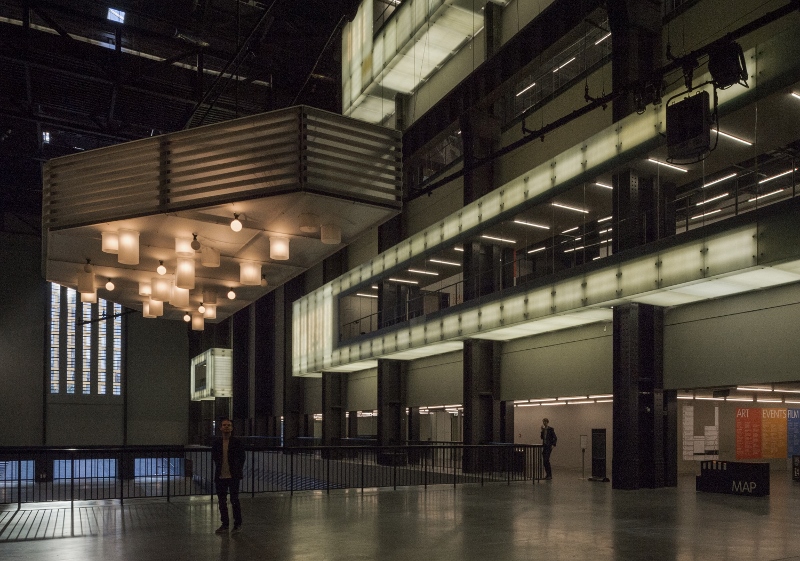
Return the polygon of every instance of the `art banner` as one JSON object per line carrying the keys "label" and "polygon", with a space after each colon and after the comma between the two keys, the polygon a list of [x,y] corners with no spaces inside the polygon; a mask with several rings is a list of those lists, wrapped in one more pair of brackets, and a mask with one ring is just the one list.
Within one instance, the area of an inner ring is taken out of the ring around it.
{"label": "art banner", "polygon": [[762,429],[762,417],[760,408],[736,408],[736,459],[758,459],[762,457],[761,443]]}

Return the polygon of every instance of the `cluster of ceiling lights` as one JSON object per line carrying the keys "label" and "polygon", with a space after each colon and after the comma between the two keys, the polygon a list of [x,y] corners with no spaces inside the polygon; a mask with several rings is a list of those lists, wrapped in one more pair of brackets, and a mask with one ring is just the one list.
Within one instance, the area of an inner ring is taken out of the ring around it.
{"label": "cluster of ceiling lights", "polygon": [[[199,251],[201,266],[209,268],[220,267],[220,251],[199,241],[197,233],[192,233],[192,237],[175,237],[175,252],[176,262],[174,274],[169,275],[163,260],[160,260],[151,281],[139,281],[139,295],[147,298],[143,303],[143,317],[154,318],[163,316],[165,303],[184,310],[190,307],[190,291],[195,289],[196,258]],[[101,250],[105,253],[116,254],[119,263],[125,265],[139,265],[139,232],[129,229],[119,229],[115,231],[104,231],[101,235]],[[184,321],[192,323],[192,329],[202,330],[206,319],[216,319],[217,295],[214,290],[203,290],[201,303],[196,309],[183,315]],[[262,263],[242,260],[239,264],[239,284],[246,286],[267,286],[266,275],[262,273]],[[92,263],[88,258],[83,272],[78,275],[78,289],[82,302],[97,303],[97,291]],[[269,236],[269,258],[276,261],[287,261],[290,255],[289,238],[281,235]],[[336,224],[322,225],[322,243],[341,244],[341,230]],[[317,216],[306,212],[300,216],[300,229],[304,232],[315,232],[320,230]],[[237,213],[229,226],[235,232],[241,231],[243,226]],[[110,277],[104,285],[111,292],[116,287]],[[226,296],[233,301],[237,296],[232,287]]]}
{"label": "cluster of ceiling lights", "polygon": [[[757,403],[771,403],[800,404],[800,388],[784,388],[771,385],[754,385],[750,386],[737,386],[734,390],[739,393],[731,393],[730,389],[720,392],[708,390],[685,391],[679,392],[677,399],[682,400],[715,401]],[[724,393],[728,395],[720,395]]]}

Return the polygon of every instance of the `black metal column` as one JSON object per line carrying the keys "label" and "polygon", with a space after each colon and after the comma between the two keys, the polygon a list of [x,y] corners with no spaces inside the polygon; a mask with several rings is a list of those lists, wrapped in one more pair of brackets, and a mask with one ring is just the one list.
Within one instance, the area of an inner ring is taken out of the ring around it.
{"label": "black metal column", "polygon": [[377,438],[379,446],[402,445],[407,439],[407,430],[405,416],[405,410],[407,383],[407,376],[404,362],[395,360],[379,359],[378,364],[377,389],[378,414],[377,425]]}
{"label": "black metal column", "polygon": [[341,445],[341,439],[346,436],[345,416],[346,384],[345,374],[337,372],[322,372],[322,445],[327,446]]}
{"label": "black metal column", "polygon": [[[464,342],[463,359],[463,441],[465,445],[485,444],[502,441],[505,437],[501,421],[504,405],[499,401],[500,387],[500,356],[501,344],[493,341],[477,340],[468,340]],[[480,470],[482,465],[480,456],[473,450],[465,449],[463,467],[465,471],[472,472]]]}

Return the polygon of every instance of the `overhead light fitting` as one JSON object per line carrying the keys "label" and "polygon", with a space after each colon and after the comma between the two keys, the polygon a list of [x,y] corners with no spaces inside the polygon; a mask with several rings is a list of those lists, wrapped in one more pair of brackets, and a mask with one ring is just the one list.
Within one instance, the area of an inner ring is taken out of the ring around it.
{"label": "overhead light fitting", "polygon": [[156,272],[160,275],[165,275],[167,271],[166,272],[166,267],[164,266],[163,261],[159,261],[159,265],[156,269]]}
{"label": "overhead light fitting", "polygon": [[481,235],[481,239],[486,239],[507,243],[515,244],[516,242],[515,240],[507,239],[486,235]]}
{"label": "overhead light fitting", "polygon": [[270,250],[270,258],[274,260],[288,260],[290,255],[289,248],[289,238],[284,236],[272,236],[269,238]]}
{"label": "overhead light fitting", "polygon": [[233,300],[236,298],[236,294],[231,288],[227,294],[228,299]]}
{"label": "overhead light fitting", "polygon": [[527,253],[529,254],[544,251],[546,250],[546,247],[539,247],[541,248],[536,248],[528,251]]}
{"label": "overhead light fitting", "polygon": [[321,225],[321,234],[320,238],[322,243],[328,245],[337,245],[341,243],[341,236],[342,234],[341,229],[338,225],[331,223]]}
{"label": "overhead light fitting", "polygon": [[240,283],[244,285],[257,286],[261,284],[261,264],[252,262],[240,262]]}
{"label": "overhead light fitting", "polygon": [[414,284],[414,285],[419,284],[418,281],[408,280],[407,279],[389,278],[388,280],[390,281],[397,282],[401,283]]}
{"label": "overhead light fitting", "polygon": [[534,83],[532,83],[519,92],[517,93],[515,97],[518,97],[526,92],[532,88],[536,85],[535,81]]}
{"label": "overhead light fitting", "polygon": [[197,251],[201,249],[201,245],[199,241],[197,239],[197,234],[193,232],[193,238],[191,242],[190,247],[195,251]]}
{"label": "overhead light fitting", "polygon": [[238,217],[240,216],[236,213],[234,213],[234,219],[231,221],[230,225],[231,229],[235,232],[238,232],[242,230],[242,224]]}
{"label": "overhead light fitting", "polygon": [[261,277],[261,281],[260,283],[262,287],[264,287],[268,286],[268,283],[266,279],[266,275],[262,273]]}
{"label": "overhead light fitting", "polygon": [[177,256],[184,257],[193,257],[195,251],[192,246],[192,240],[188,238],[175,238],[175,252]]}
{"label": "overhead light fitting", "polygon": [[187,308],[190,304],[190,290],[172,285],[170,294],[169,303],[173,306],[177,308]]}
{"label": "overhead light fitting", "polygon": [[712,129],[712,131],[726,138],[739,142],[748,146],[752,146],[753,143],[743,139],[722,131],[717,128]]}
{"label": "overhead light fitting", "polygon": [[198,308],[198,312],[201,314],[204,314],[206,310],[206,309],[202,302],[201,303]]}
{"label": "overhead light fitting", "polygon": [[428,275],[435,276],[439,276],[438,272],[424,270],[412,269],[408,269],[408,272],[412,273]]}
{"label": "overhead light fitting", "polygon": [[119,250],[119,241],[118,232],[113,232],[105,231],[101,233],[101,250],[105,253],[113,254],[117,254]]}
{"label": "overhead light fitting", "polygon": [[576,57],[572,57],[572,58],[562,64],[552,71],[555,73],[557,72],[572,62],[576,60]]}
{"label": "overhead light fitting", "polygon": [[690,219],[693,220],[703,218],[708,216],[714,214],[721,212],[721,209],[717,209],[712,211],[711,211],[697,215],[691,217]]}
{"label": "overhead light fitting", "polygon": [[547,230],[551,229],[547,226],[535,223],[519,220],[514,220],[514,223],[527,226],[542,229]]}
{"label": "overhead light fitting", "polygon": [[609,32],[594,43],[594,45],[598,45],[602,42],[604,41],[611,36],[611,32]]}
{"label": "overhead light fitting", "polygon": [[300,231],[307,233],[316,233],[319,229],[319,218],[316,214],[310,213],[302,213],[299,217],[299,227]]}
{"label": "overhead light fitting", "polygon": [[105,286],[106,290],[111,291],[113,291],[115,287],[115,286],[111,279],[109,278]]}
{"label": "overhead light fitting", "polygon": [[211,268],[220,266],[220,252],[217,250],[207,245],[202,246],[201,255],[200,261],[202,266]]}
{"label": "overhead light fitting", "polygon": [[648,158],[648,162],[649,161],[658,165],[662,166],[679,171],[684,172],[688,172],[688,169],[654,159],[655,158]]}
{"label": "overhead light fitting", "polygon": [[183,317],[183,321],[188,323],[189,322],[191,321],[191,316],[188,312],[186,313],[185,313]]}
{"label": "overhead light fitting", "polygon": [[89,293],[80,293],[80,299],[82,303],[97,303],[98,299],[96,291]]}
{"label": "overhead light fitting", "polygon": [[784,191],[784,189],[780,189],[761,195],[757,196],[748,200],[748,202],[754,202],[764,198],[769,197],[773,195],[778,194]]}
{"label": "overhead light fitting", "polygon": [[84,272],[86,273],[90,273],[93,271],[93,267],[91,264],[91,260],[88,258],[86,258],[86,263],[83,268]]}
{"label": "overhead light fitting", "polygon": [[598,223],[604,222],[612,219],[614,217],[612,216],[608,216],[597,220]]}
{"label": "overhead light fitting", "polygon": [[587,214],[590,212],[587,210],[583,209],[562,204],[553,202],[555,203],[551,203],[551,205],[556,207],[582,213]]}
{"label": "overhead light fitting", "polygon": [[796,93],[797,92],[792,92],[791,95],[796,98],[799,99],[800,99],[800,94]]}
{"label": "overhead light fitting", "polygon": [[139,232],[134,230],[120,229],[118,232],[118,261],[120,264],[139,265]]}
{"label": "overhead light fitting", "polygon": [[595,182],[595,185],[606,189],[613,190],[613,186],[606,184],[598,182]]}
{"label": "overhead light fitting", "polygon": [[193,258],[183,257],[178,257],[175,275],[175,286],[187,289],[195,289],[195,262]]}
{"label": "overhead light fitting", "polygon": [[460,267],[461,265],[460,263],[443,260],[437,259],[429,259],[429,262],[447,265]]}
{"label": "overhead light fitting", "polygon": [[759,184],[763,184],[787,175],[791,173],[797,169],[791,169],[789,170],[770,177],[768,177],[759,181]]}
{"label": "overhead light fitting", "polygon": [[710,198],[700,202],[696,203],[696,206],[700,206],[726,197],[730,194],[726,192],[726,193]]}
{"label": "overhead light fitting", "polygon": [[736,177],[739,174],[735,173],[730,174],[712,181],[703,185],[703,188],[706,188],[732,178]]}

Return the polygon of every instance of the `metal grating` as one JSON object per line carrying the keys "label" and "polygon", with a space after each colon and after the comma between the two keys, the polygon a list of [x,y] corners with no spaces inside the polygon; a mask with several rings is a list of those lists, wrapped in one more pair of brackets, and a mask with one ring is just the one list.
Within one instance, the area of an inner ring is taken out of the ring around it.
{"label": "metal grating", "polygon": [[293,192],[306,191],[393,209],[401,207],[401,138],[399,132],[303,106],[286,109],[49,160],[44,169],[43,226],[52,230],[220,204]]}

